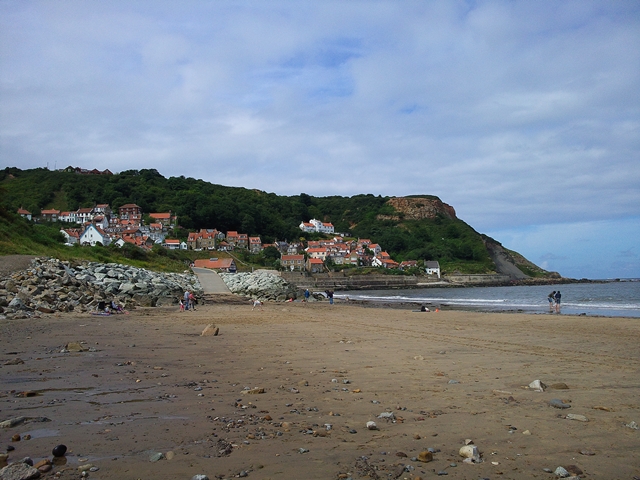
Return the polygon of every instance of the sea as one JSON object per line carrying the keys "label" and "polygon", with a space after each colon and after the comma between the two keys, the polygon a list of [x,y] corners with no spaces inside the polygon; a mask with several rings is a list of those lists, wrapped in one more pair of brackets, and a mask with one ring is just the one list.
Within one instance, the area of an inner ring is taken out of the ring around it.
{"label": "sea", "polygon": [[554,290],[560,290],[562,295],[561,304],[561,314],[577,315],[629,317],[640,317],[640,279],[622,279],[614,281],[599,281],[595,283],[579,283],[537,286],[506,286],[454,288],[450,287],[432,287],[416,289],[374,290],[343,291],[336,292],[334,296],[338,299],[385,303],[408,303],[438,308],[457,309],[493,312],[517,312],[537,314],[549,313],[548,295]]}

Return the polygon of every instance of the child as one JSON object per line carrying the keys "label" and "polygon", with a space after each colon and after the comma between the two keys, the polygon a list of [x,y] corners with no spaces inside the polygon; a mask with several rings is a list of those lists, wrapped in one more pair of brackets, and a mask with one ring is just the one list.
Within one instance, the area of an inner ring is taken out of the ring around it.
{"label": "child", "polygon": [[260,300],[256,299],[253,302],[252,311],[257,307],[259,307],[261,311],[263,310],[262,303]]}
{"label": "child", "polygon": [[182,299],[182,298],[179,299],[180,310],[182,313],[185,309],[184,303]]}

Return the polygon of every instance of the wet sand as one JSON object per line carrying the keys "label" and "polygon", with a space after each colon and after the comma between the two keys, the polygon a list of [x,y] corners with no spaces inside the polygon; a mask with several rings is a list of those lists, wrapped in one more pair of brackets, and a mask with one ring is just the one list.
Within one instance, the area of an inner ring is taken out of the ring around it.
{"label": "wet sand", "polygon": [[[0,321],[0,421],[20,416],[49,418],[48,422],[35,421],[0,430],[0,452],[10,445],[9,462],[29,456],[36,461],[50,456],[54,445],[67,444],[66,465],[56,465],[59,478],[79,478],[77,466],[90,463],[100,469],[88,474],[91,479],[189,479],[198,473],[213,478],[234,478],[243,472],[255,479],[432,478],[444,470],[450,479],[490,479],[556,478],[542,470],[576,466],[586,478],[633,478],[640,475],[640,432],[624,425],[640,421],[640,322],[636,319],[441,311],[427,313],[339,304],[266,304],[263,312],[248,305],[209,305],[192,312],[178,312],[176,308],[150,308],[108,317],[68,314],[24,320]],[[457,451],[470,438],[482,453],[482,464],[464,464]],[[569,389],[548,389],[541,393],[523,388],[538,378],[548,386],[564,383]],[[91,351],[59,353],[68,342],[80,342]],[[429,448],[435,449],[432,462],[424,463],[411,459]],[[199,336],[209,322],[221,328],[218,336]],[[555,397],[572,405],[562,410],[547,405]],[[570,413],[587,417],[588,422],[563,418]],[[396,422],[376,417],[384,412],[393,412]],[[10,441],[14,434],[31,435],[31,440]],[[159,451],[167,457],[152,463],[149,457]],[[367,421],[376,421],[378,430],[366,430]],[[243,393],[247,389],[264,389],[264,393]],[[4,365],[20,357],[24,364]]]}

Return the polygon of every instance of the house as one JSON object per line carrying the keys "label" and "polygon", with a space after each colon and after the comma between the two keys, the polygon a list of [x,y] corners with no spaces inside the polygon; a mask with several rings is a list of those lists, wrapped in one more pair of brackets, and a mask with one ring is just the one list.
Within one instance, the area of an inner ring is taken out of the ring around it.
{"label": "house", "polygon": [[28,220],[31,220],[32,218],[32,213],[22,208],[19,208],[17,212],[17,214]]}
{"label": "house", "polygon": [[109,226],[109,222],[107,218],[103,215],[96,215],[93,219],[92,223],[104,230],[106,230]]}
{"label": "house", "polygon": [[371,265],[375,267],[380,267],[392,269],[398,268],[399,264],[393,260],[389,258],[374,257],[371,262]]}
{"label": "house", "polygon": [[80,230],[78,229],[61,229],[61,233],[65,238],[65,244],[68,245],[79,244],[80,242]]}
{"label": "house", "polygon": [[60,221],[71,223],[77,223],[76,212],[74,211],[62,211],[58,217]]}
{"label": "house", "polygon": [[399,268],[401,270],[406,270],[408,269],[417,267],[417,263],[419,263],[415,260],[408,260],[400,263]]}
{"label": "house", "polygon": [[172,217],[171,212],[166,212],[168,213],[150,213],[149,215],[154,221],[154,223],[159,223],[165,226],[171,226],[172,222]]}
{"label": "house", "polygon": [[305,269],[305,264],[304,255],[281,255],[280,264],[283,269],[287,269],[291,271],[296,270],[301,271]]}
{"label": "house", "polygon": [[168,249],[171,250],[176,250],[180,249],[180,240],[178,239],[165,239],[163,243],[162,244],[163,247]]}
{"label": "house", "polygon": [[124,204],[119,209],[119,218],[122,220],[127,220],[135,222],[138,225],[140,225],[142,217],[142,208],[135,204]]}
{"label": "house", "polygon": [[301,222],[301,225],[300,223],[299,227],[303,232],[310,233],[315,232],[315,225],[309,222]]}
{"label": "house", "polygon": [[249,237],[249,246],[250,252],[256,254],[262,251],[262,245],[261,238],[259,237]]}
{"label": "house", "polygon": [[41,214],[42,220],[47,221],[57,221],[60,214],[60,210],[51,209],[47,209],[45,210],[41,210]]}
{"label": "house", "polygon": [[438,261],[425,261],[425,272],[429,275],[437,275],[438,278],[441,278],[440,266]]}
{"label": "house", "polygon": [[374,256],[378,256],[382,251],[382,249],[380,245],[378,244],[369,244],[365,247],[372,251]]}
{"label": "house", "polygon": [[90,208],[79,208],[75,213],[77,223],[81,223],[92,222],[95,216],[93,212],[93,208],[88,207]]}
{"label": "house", "polygon": [[224,272],[235,273],[237,270],[236,265],[234,259],[230,258],[211,258],[209,259],[199,259],[194,261],[194,266],[200,268],[208,268],[218,270]]}
{"label": "house", "polygon": [[249,245],[249,238],[247,234],[238,234],[237,245],[238,248],[248,249]]}
{"label": "house", "polygon": [[318,258],[322,260],[323,262],[326,258],[328,253],[328,249],[325,247],[320,247],[318,248],[307,248],[307,255],[312,258]]}
{"label": "house", "polygon": [[153,247],[154,243],[151,237],[144,235],[133,235],[123,234],[121,238],[122,242],[117,242],[118,246],[123,246],[125,242],[144,249],[149,250]]}
{"label": "house", "polygon": [[334,226],[330,223],[323,222],[316,219],[312,219],[308,222],[303,222],[298,226],[302,231],[310,233],[315,232],[327,234],[334,234]]}
{"label": "house", "polygon": [[97,244],[108,246],[111,242],[111,238],[101,228],[94,225],[95,224],[90,224],[84,231],[80,236],[79,240],[81,245],[89,245],[94,246]]}
{"label": "house", "polygon": [[320,273],[323,271],[324,267],[324,261],[319,258],[309,258],[308,257],[306,266],[307,270],[311,273]]}
{"label": "house", "polygon": [[236,231],[228,231],[226,235],[226,242],[230,245],[234,247],[237,245],[238,241],[238,232]]}
{"label": "house", "polygon": [[107,216],[105,217],[109,217],[112,215],[112,211],[110,208],[109,204],[97,204],[93,209],[96,214],[101,214]]}

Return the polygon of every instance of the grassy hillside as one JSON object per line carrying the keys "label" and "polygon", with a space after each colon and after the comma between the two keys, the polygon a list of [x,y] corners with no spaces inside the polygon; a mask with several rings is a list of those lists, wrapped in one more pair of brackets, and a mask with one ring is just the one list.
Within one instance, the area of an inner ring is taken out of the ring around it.
{"label": "grassy hillside", "polygon": [[[300,238],[313,239],[319,235],[303,233],[298,227],[301,221],[314,218],[333,223],[336,231],[362,238],[369,238],[383,247],[396,261],[411,260],[438,260],[444,272],[490,273],[495,271],[495,265],[488,254],[481,235],[463,221],[445,213],[430,218],[408,219],[392,205],[390,198],[365,194],[348,197],[314,197],[303,193],[295,196],[282,196],[255,190],[217,185],[197,179],[181,177],[165,178],[155,170],[132,170],[113,175],[79,175],[70,171],[51,171],[44,169],[21,170],[17,168],[0,169],[0,186],[2,190],[2,205],[11,213],[22,207],[35,214],[46,208],[69,210],[107,202],[114,210],[126,203],[137,203],[145,213],[171,211],[178,216],[178,222],[183,228],[178,236],[187,237],[187,229],[216,228],[221,231],[235,231],[260,236],[265,243],[281,240],[293,241]],[[61,248],[61,254],[69,254],[64,248],[54,246],[56,233],[40,226],[28,234],[24,225],[14,227],[26,239],[11,247],[5,240],[0,253],[17,250],[37,252],[43,248]],[[424,195],[419,197],[439,201],[436,196]],[[95,252],[90,254],[106,256],[107,252]],[[110,250],[109,256],[118,254]]]}

